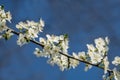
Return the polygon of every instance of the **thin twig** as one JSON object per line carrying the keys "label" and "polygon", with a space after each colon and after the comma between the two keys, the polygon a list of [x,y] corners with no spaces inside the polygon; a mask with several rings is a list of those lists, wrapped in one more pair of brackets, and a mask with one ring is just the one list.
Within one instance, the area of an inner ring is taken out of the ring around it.
{"label": "thin twig", "polygon": [[[89,62],[78,59],[68,54],[65,54],[61,52],[59,52],[60,54],[65,56],[68,57],[69,60],[70,58],[76,60],[80,62],[94,66],[104,70],[104,67],[101,67],[97,64],[93,64]],[[37,41],[31,39],[30,42],[31,42],[40,46],[43,48],[45,46],[41,44]],[[16,35],[18,35],[21,34],[13,30],[11,32],[15,34]],[[108,70],[107,69],[108,73],[113,73],[113,71],[109,69]],[[10,30],[11,30],[11,29],[10,28]],[[103,57],[103,59],[104,59],[104,58]]]}

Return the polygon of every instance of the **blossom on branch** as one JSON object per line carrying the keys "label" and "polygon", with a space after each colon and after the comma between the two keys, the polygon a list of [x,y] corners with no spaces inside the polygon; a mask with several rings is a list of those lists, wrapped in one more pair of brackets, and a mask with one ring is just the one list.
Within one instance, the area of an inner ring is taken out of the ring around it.
{"label": "blossom on branch", "polygon": [[107,55],[103,60],[104,68],[104,72],[106,75],[108,68],[109,70],[109,63]]}
{"label": "blossom on branch", "polygon": [[19,22],[16,26],[16,28],[20,30],[20,32],[17,43],[19,43],[17,44],[21,46],[27,43],[28,42],[30,42],[28,41],[32,39],[33,40],[36,38],[38,38],[38,34],[41,32],[42,32],[44,26],[44,22],[41,18],[39,22],[29,21],[28,20],[25,22]]}
{"label": "blossom on branch", "polygon": [[120,73],[115,67],[113,70],[114,75],[114,79],[116,80],[120,80]]}
{"label": "blossom on branch", "polygon": [[112,60],[112,64],[114,64],[116,66],[120,65],[120,57],[118,56],[116,56],[114,60],[113,62]]}
{"label": "blossom on branch", "polygon": [[8,30],[8,28],[6,24],[7,21],[11,22],[12,17],[11,16],[10,12],[6,12],[4,11],[4,7],[2,6],[0,6],[0,33],[2,33],[2,35],[0,35],[0,38],[5,38],[7,41],[13,34],[12,35],[11,30]]}
{"label": "blossom on branch", "polygon": [[87,54],[88,54],[90,58],[92,63],[95,64],[100,63],[98,62],[102,62],[100,61],[107,55],[109,48],[108,50],[109,39],[106,37],[105,39],[101,38],[95,39],[94,43],[95,41],[95,46],[92,44],[87,44],[88,50]]}
{"label": "blossom on branch", "polygon": [[67,69],[69,64],[67,63],[70,61],[72,62],[72,60],[70,60],[64,55],[62,55],[59,53],[68,54],[68,49],[67,51],[68,47],[68,39],[67,35],[59,35],[61,36],[49,35],[48,34],[46,35],[47,39],[45,39],[41,37],[39,39],[41,44],[45,46],[44,47],[43,50],[42,50],[38,52],[38,49],[35,50],[34,54],[38,56],[39,55],[41,57],[48,57],[49,58],[48,63],[53,64],[51,65],[57,64],[60,68],[62,71],[66,69]]}

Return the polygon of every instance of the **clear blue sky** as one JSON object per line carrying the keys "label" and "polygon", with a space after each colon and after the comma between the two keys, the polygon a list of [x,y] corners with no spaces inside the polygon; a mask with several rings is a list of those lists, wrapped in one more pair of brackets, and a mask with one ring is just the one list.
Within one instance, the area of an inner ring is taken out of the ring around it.
{"label": "clear blue sky", "polygon": [[[39,21],[40,17],[45,21],[46,25],[43,32],[40,36],[45,36],[45,34],[53,34],[58,35],[67,33],[69,36],[70,41],[69,45],[70,45],[69,53],[83,51],[87,51],[86,44],[89,43],[93,43],[94,39],[99,37],[103,37],[103,38],[107,36],[110,38],[111,42],[110,41],[109,60],[112,61],[115,55],[119,55],[120,56],[120,7],[120,0],[0,0],[0,5],[4,5],[6,11],[10,11],[12,15],[13,19],[11,24],[7,23],[11,28],[15,29],[15,24],[16,24],[20,21],[30,20]],[[0,40],[0,80],[101,80],[102,78],[103,71],[94,67],[90,70],[88,72],[84,72],[84,64],[81,63],[76,69],[72,69],[67,71],[61,72],[57,66],[52,66],[48,64],[47,63],[45,58],[38,58],[33,54],[34,48],[37,46],[31,43],[22,47],[19,47],[16,43],[16,35],[9,40],[10,41]]]}

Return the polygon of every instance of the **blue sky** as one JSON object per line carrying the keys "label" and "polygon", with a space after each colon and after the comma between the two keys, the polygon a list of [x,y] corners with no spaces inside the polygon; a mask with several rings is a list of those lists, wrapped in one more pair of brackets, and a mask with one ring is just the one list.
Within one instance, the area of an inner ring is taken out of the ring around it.
{"label": "blue sky", "polygon": [[[109,55],[108,54],[110,62],[116,55],[120,56],[119,47],[120,49],[120,1],[118,0],[16,0],[0,0],[0,5],[4,5],[6,11],[10,11],[12,15],[12,24],[8,23],[8,26],[14,29],[15,29],[15,24],[16,24],[20,21],[31,20],[38,21],[42,17],[46,24],[43,33],[42,32],[40,36],[44,36],[43,37],[47,34],[56,34],[54,35],[68,34],[70,42],[69,43],[70,48],[69,49],[69,53],[83,51],[87,51],[86,44],[91,43],[93,43],[95,38],[108,36],[110,39],[110,43],[109,48],[110,46]],[[22,47],[19,47],[16,43],[17,36],[13,36],[9,41],[1,40],[0,41],[0,80],[101,80],[102,78],[103,71],[99,69],[94,67],[90,70],[87,72],[84,71],[84,64],[81,63],[77,68],[62,72],[57,66],[52,66],[48,64],[47,63],[45,58],[38,58],[33,54],[34,48],[37,46],[31,43]]]}

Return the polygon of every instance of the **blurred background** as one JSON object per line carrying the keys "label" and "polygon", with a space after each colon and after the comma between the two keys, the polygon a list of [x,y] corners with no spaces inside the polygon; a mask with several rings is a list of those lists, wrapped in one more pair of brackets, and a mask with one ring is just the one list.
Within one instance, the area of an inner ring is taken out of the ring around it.
{"label": "blurred background", "polygon": [[[8,26],[16,30],[15,28],[15,24],[16,24],[20,21],[33,20],[38,22],[41,17],[45,22],[45,27],[43,33],[40,34],[40,36],[45,37],[46,34],[56,34],[54,35],[68,34],[70,42],[69,43],[70,48],[69,49],[69,53],[83,51],[87,51],[86,44],[90,43],[88,44],[94,43],[94,39],[99,37],[103,37],[103,38],[107,36],[110,38],[109,53],[109,61],[113,60],[116,55],[120,56],[120,0],[0,0],[0,5],[4,5],[6,11],[10,11],[12,15],[12,24],[8,23]],[[49,65],[46,61],[48,59],[42,58],[38,58],[33,54],[34,50],[34,48],[39,46],[37,46],[31,43],[27,45],[25,45],[21,47],[16,44],[17,36],[13,36],[10,40],[6,41],[4,40],[0,40],[0,80],[102,80],[103,71],[100,69],[94,67],[87,72],[84,71],[84,65],[82,62],[77,68],[66,71],[60,71],[58,67]],[[110,67],[113,68],[112,64]]]}

